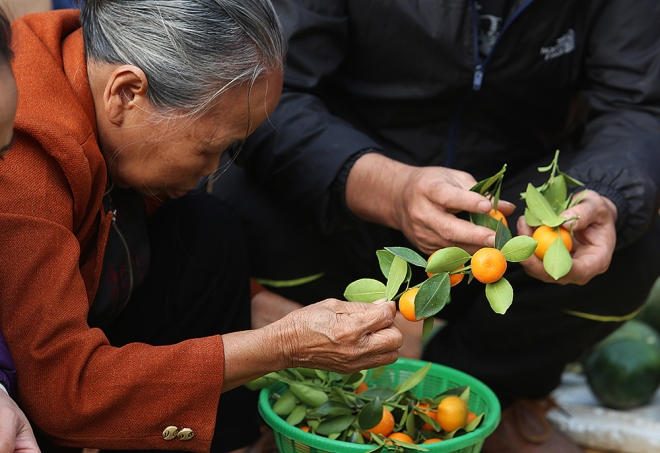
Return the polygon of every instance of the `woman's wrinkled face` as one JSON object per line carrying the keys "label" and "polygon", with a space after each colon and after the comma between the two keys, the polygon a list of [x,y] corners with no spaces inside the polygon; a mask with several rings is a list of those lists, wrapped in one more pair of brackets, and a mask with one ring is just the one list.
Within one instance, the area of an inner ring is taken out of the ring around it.
{"label": "woman's wrinkled face", "polygon": [[9,149],[13,140],[13,127],[14,119],[16,114],[18,98],[17,88],[14,77],[9,65],[4,62],[0,62],[0,157],[3,157]]}
{"label": "woman's wrinkled face", "polygon": [[108,142],[109,149],[104,150],[111,180],[120,187],[129,187],[148,195],[166,195],[172,198],[180,197],[195,187],[201,177],[208,176],[217,170],[222,153],[232,145],[243,140],[259,126],[274,110],[281,94],[282,72],[270,72],[261,76],[251,85],[246,83],[232,88],[223,93],[214,107],[196,121],[185,118],[169,119],[157,119],[156,113],[147,109],[139,110],[122,128],[122,133]]}

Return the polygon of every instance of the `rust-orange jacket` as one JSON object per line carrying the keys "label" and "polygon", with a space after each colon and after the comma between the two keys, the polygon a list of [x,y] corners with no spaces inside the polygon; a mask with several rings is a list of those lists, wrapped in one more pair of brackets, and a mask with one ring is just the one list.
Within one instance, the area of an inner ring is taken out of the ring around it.
{"label": "rust-orange jacket", "polygon": [[[220,336],[192,340],[159,348],[137,343],[120,348],[111,347],[101,330],[87,326],[87,313],[97,287],[111,219],[102,210],[102,197],[106,183],[106,166],[97,143],[94,107],[88,83],[78,16],[75,11],[55,11],[23,17],[13,24],[14,71],[19,89],[19,104],[15,126],[16,144],[0,164],[0,325],[17,365],[19,402],[34,423],[59,445],[108,449],[171,449],[207,451],[210,447],[223,380],[224,367],[223,344]],[[194,429],[194,439],[165,441],[161,432],[169,425]]]}

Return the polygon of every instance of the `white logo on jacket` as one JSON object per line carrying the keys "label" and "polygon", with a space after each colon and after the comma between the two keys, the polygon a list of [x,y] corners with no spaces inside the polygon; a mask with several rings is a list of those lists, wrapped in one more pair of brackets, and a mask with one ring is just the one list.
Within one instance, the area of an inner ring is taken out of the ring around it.
{"label": "white logo on jacket", "polygon": [[553,46],[545,47],[541,47],[540,54],[544,56],[544,60],[547,61],[554,59],[571,52],[575,49],[575,32],[573,29],[569,29],[567,32],[556,40],[556,44]]}

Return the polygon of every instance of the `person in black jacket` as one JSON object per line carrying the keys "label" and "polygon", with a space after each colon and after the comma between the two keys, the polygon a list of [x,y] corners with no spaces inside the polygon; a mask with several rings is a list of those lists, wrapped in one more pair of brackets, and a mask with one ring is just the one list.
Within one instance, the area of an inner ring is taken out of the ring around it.
{"label": "person in black jacket", "polygon": [[[284,91],[278,108],[234,157],[239,166],[225,167],[210,190],[233,205],[249,230],[254,277],[287,281],[323,274],[320,279],[274,290],[302,305],[323,297],[341,297],[347,284],[361,277],[382,279],[375,251],[385,246],[411,246],[427,256],[437,249],[457,245],[471,252],[494,243],[494,231],[468,222],[465,212],[488,213],[491,202],[468,189],[507,165],[499,209],[510,216],[512,234],[533,234],[522,218],[524,203],[519,197],[529,182],[538,186],[548,177],[536,169],[550,163],[559,148],[561,170],[586,184],[584,199],[563,216],[575,216],[572,271],[555,282],[535,256],[508,269],[506,276],[514,288],[514,303],[503,316],[492,313],[479,283],[452,287],[452,301],[438,315],[448,322],[425,348],[423,358],[461,369],[489,384],[505,408],[501,428],[487,441],[484,451],[506,451],[499,442],[544,450],[564,441],[556,431],[535,439],[510,427],[517,411],[542,417],[549,404],[546,398],[558,385],[565,366],[636,313],[660,272],[660,228],[657,221],[660,193],[660,5],[652,0],[551,2],[547,0],[457,1],[335,0],[331,1],[275,0],[289,45]],[[273,318],[297,305],[291,302],[266,309]],[[559,451],[574,451],[564,444]]]}

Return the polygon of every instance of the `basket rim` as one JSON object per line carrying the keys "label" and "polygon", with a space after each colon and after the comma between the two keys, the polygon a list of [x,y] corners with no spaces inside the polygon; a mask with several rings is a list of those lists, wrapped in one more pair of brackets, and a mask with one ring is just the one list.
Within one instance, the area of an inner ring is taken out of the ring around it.
{"label": "basket rim", "polygon": [[[492,390],[480,380],[462,371],[430,361],[432,370],[434,375],[450,375],[452,380],[463,382],[470,386],[471,391],[476,391],[482,399],[486,401],[490,414],[478,429],[455,438],[438,443],[425,445],[429,451],[442,452],[451,452],[483,442],[499,425],[501,417],[501,407],[498,399]],[[348,447],[353,451],[368,451],[374,448],[374,444],[354,444],[343,441],[333,440],[326,437],[303,431],[296,427],[289,424],[271,410],[270,395],[275,386],[260,390],[258,409],[265,422],[276,432],[302,444],[321,450],[345,451]],[[400,358],[395,362],[387,366],[414,369],[420,368],[430,362],[421,360],[405,358]]]}

